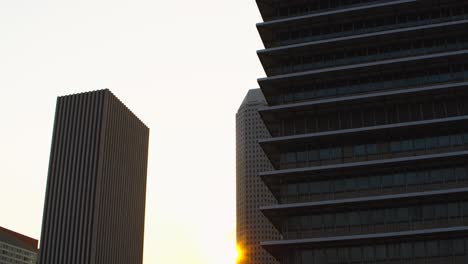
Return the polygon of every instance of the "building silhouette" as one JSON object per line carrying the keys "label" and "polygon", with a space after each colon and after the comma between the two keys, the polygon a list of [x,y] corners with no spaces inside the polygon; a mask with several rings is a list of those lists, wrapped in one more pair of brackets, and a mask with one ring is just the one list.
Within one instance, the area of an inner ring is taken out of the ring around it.
{"label": "building silhouette", "polygon": [[123,104],[108,90],[102,90],[59,97],[57,101],[43,219],[39,264],[115,264],[142,263],[146,188],[147,164],[149,129]]}
{"label": "building silhouette", "polygon": [[269,106],[258,110],[272,137],[259,140],[274,169],[259,175],[280,203],[262,207],[262,211],[281,233],[282,239],[261,242],[263,247],[284,264],[359,263],[408,263],[457,264],[468,263],[468,1],[405,0],[385,1],[338,1],[294,0],[288,1],[256,0],[264,21],[256,25],[266,48],[257,52],[268,77],[257,80]]}
{"label": "building silhouette", "polygon": [[262,122],[258,113],[259,108],[266,106],[266,102],[259,88],[249,90],[236,115],[236,205],[237,214],[236,221],[236,235],[238,243],[242,248],[244,253],[240,264],[244,263],[253,264],[274,264],[278,262],[267,252],[261,247],[260,243],[265,240],[270,240],[279,238],[278,232],[259,210],[261,206],[269,205],[275,202],[274,197],[261,180],[258,174],[272,169],[271,165],[258,143],[259,139],[269,137],[269,133]]}
{"label": "building silhouette", "polygon": [[37,258],[38,247],[38,242],[37,240],[2,227],[0,227],[0,264],[36,264]]}

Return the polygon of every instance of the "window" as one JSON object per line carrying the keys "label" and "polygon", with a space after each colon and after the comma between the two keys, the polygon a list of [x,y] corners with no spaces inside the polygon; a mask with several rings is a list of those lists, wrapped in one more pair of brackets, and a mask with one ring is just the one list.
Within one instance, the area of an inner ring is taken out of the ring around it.
{"label": "window", "polygon": [[401,151],[401,146],[400,141],[394,141],[390,143],[390,151],[393,152],[397,152]]}
{"label": "window", "polygon": [[425,257],[425,247],[424,242],[416,242],[414,245],[414,254],[416,258],[420,258]]}
{"label": "window", "polygon": [[401,254],[402,258],[406,259],[407,258],[412,258],[413,254],[412,244],[410,243],[405,243],[401,244]]}
{"label": "window", "polygon": [[424,150],[426,147],[426,143],[425,139],[416,139],[414,143],[414,146],[415,150]]}
{"label": "window", "polygon": [[359,247],[352,247],[351,250],[351,261],[354,262],[360,262],[362,258],[361,255],[361,248]]}
{"label": "window", "polygon": [[450,142],[452,146],[456,146],[463,145],[463,136],[460,134],[456,135],[454,135],[450,136]]}
{"label": "window", "polygon": [[335,191],[338,192],[342,192],[346,190],[346,183],[344,179],[342,179],[337,181],[336,180],[335,187]]}
{"label": "window", "polygon": [[464,240],[458,239],[453,241],[453,251],[454,255],[464,255],[465,253],[465,249]]}
{"label": "window", "polygon": [[310,193],[313,194],[320,194],[321,192],[320,184],[316,183],[311,183],[310,186]]}
{"label": "window", "polygon": [[360,224],[360,220],[359,213],[357,212],[351,212],[350,214],[349,212],[349,217],[350,225],[353,226],[359,226]]}
{"label": "window", "polygon": [[302,263],[313,263],[313,251],[311,250],[304,250],[302,253]]}
{"label": "window", "polygon": [[377,176],[375,177],[371,177],[370,180],[370,187],[373,189],[379,189],[381,186],[381,176]]}
{"label": "window", "polygon": [[386,247],[385,245],[378,245],[376,248],[376,259],[379,260],[386,260],[387,256],[387,252]]}
{"label": "window", "polygon": [[384,188],[387,187],[391,187],[393,184],[393,175],[383,175],[382,178],[382,185]]}
{"label": "window", "polygon": [[307,152],[298,152],[297,157],[297,161],[300,162],[306,162],[307,160]]}
{"label": "window", "polygon": [[426,138],[426,145],[427,149],[432,149],[436,147],[437,146],[437,142],[438,142],[436,137],[429,137],[431,138]]}
{"label": "window", "polygon": [[314,229],[318,229],[322,227],[322,216],[318,215],[316,216],[312,216],[308,219],[311,223],[311,227]]}
{"label": "window", "polygon": [[344,227],[348,225],[347,214],[343,213],[337,213],[336,216],[336,226],[339,227]]}
{"label": "window", "polygon": [[433,183],[438,183],[443,182],[444,178],[444,170],[440,169],[436,170],[435,170],[430,173],[430,182]]}
{"label": "window", "polygon": [[461,205],[462,215],[464,216],[468,216],[468,202],[463,202]]}
{"label": "window", "polygon": [[438,204],[435,209],[436,217],[439,219],[446,219],[448,216],[448,206],[445,204]]}
{"label": "window", "polygon": [[446,147],[450,146],[450,137],[448,136],[440,136],[438,139],[438,146],[441,147]]}
{"label": "window", "polygon": [[413,185],[415,184],[422,183],[418,181],[417,174],[413,172],[409,172],[407,173],[406,174],[406,178],[408,185]]}
{"label": "window", "polygon": [[409,151],[413,150],[413,141],[411,140],[405,140],[401,142],[401,150],[404,151]]}
{"label": "window", "polygon": [[418,206],[419,207],[414,207],[409,210],[409,213],[410,221],[415,222],[417,222],[422,221],[423,217],[423,215],[422,208]]}
{"label": "window", "polygon": [[452,254],[452,249],[450,241],[445,240],[441,240],[440,242],[439,240],[439,252],[441,256],[448,256]]}
{"label": "window", "polygon": [[363,250],[364,260],[367,261],[373,261],[375,260],[375,256],[374,247],[372,246],[365,246]]}
{"label": "window", "polygon": [[385,219],[385,210],[375,210],[377,211],[372,211],[371,216],[371,224],[383,224]]}
{"label": "window", "polygon": [[359,146],[354,146],[353,148],[353,152],[355,156],[365,156],[366,154],[366,146],[364,145],[357,145]]}
{"label": "window", "polygon": [[393,179],[394,185],[399,186],[404,186],[405,184],[405,175],[402,173],[398,173],[394,175],[393,174]]}
{"label": "window", "polygon": [[330,149],[320,149],[319,154],[319,158],[322,160],[326,159],[330,159]]}
{"label": "window", "polygon": [[398,213],[398,218],[399,222],[407,222],[409,217],[409,215],[408,208],[398,208],[397,215]]}
{"label": "window", "polygon": [[399,259],[400,257],[400,245],[396,244],[392,244],[388,245],[388,257],[391,259]]}
{"label": "window", "polygon": [[459,208],[459,204],[457,203],[451,203],[449,204],[448,205],[448,216],[451,218],[459,217],[460,216],[459,211],[460,211]]}
{"label": "window", "polygon": [[425,205],[424,207],[423,205],[423,214],[424,220],[430,220],[434,219],[434,207],[429,205]]}
{"label": "window", "polygon": [[309,194],[309,184],[307,183],[303,183],[299,184],[299,194],[301,195],[305,195]]}
{"label": "window", "polygon": [[377,144],[367,144],[366,146],[367,150],[367,154],[370,155],[377,154]]}
{"label": "window", "polygon": [[297,185],[295,184],[291,184],[287,185],[287,193],[289,196],[293,196],[297,195]]}
{"label": "window", "polygon": [[461,180],[467,180],[468,178],[468,176],[466,168],[455,168],[454,173],[456,177],[456,179],[460,181]]}
{"label": "window", "polygon": [[317,150],[311,150],[308,152],[309,160],[311,161],[315,161],[319,160],[319,154]]}
{"label": "window", "polygon": [[361,177],[357,179],[358,181],[358,189],[364,190],[369,189],[369,178],[367,177]]}
{"label": "window", "polygon": [[287,153],[286,156],[286,163],[295,163],[296,161],[296,153]]}
{"label": "window", "polygon": [[345,180],[346,184],[346,190],[349,191],[354,191],[356,188],[357,187],[356,184],[357,183],[355,179],[351,178]]}
{"label": "window", "polygon": [[324,216],[324,225],[326,228],[330,228],[334,227],[335,219],[335,218],[334,214],[327,214],[325,215]]}
{"label": "window", "polygon": [[[325,182],[320,182],[320,188],[323,193],[327,193],[331,192],[331,188],[330,183],[329,181],[323,181]],[[318,185],[317,183],[316,185]]]}
{"label": "window", "polygon": [[439,256],[439,249],[437,241],[430,241],[428,242],[427,243],[427,251],[429,256]]}

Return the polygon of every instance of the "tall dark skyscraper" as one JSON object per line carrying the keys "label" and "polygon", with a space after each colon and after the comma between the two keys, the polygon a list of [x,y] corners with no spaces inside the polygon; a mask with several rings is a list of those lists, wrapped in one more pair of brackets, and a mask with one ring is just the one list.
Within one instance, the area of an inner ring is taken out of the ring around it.
{"label": "tall dark skyscraper", "polygon": [[240,264],[274,264],[278,262],[267,252],[261,247],[260,243],[265,240],[279,239],[279,233],[260,211],[261,206],[269,205],[275,202],[274,197],[262,181],[259,175],[260,172],[271,170],[272,166],[258,143],[258,139],[269,137],[269,134],[258,113],[259,108],[266,106],[266,102],[260,90],[261,89],[251,89],[248,93],[242,103],[236,115],[236,203],[237,207],[236,234],[237,240],[244,252]]}
{"label": "tall dark skyscraper", "polygon": [[57,101],[44,211],[39,260],[39,264],[117,264],[142,263],[145,211],[147,165],[149,130],[139,119],[108,90],[96,91],[59,97]]}
{"label": "tall dark skyscraper", "polygon": [[362,263],[400,263],[467,264],[468,258],[468,1],[451,0],[347,1],[292,0],[288,1],[257,0],[264,22],[256,24],[266,48],[257,52],[268,77],[257,80],[269,106],[258,111],[272,136],[259,141],[275,169],[261,173],[261,178],[280,203],[262,207],[262,211],[282,234],[282,239],[262,242],[262,246],[283,264]]}

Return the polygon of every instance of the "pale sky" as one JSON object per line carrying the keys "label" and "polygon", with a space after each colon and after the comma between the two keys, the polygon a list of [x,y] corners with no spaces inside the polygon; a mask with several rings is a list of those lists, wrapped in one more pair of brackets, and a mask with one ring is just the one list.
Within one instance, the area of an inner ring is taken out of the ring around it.
{"label": "pale sky", "polygon": [[235,113],[248,89],[257,87],[256,78],[265,76],[255,51],[263,47],[254,24],[261,21],[255,0],[164,0],[0,0],[0,225],[38,239],[40,234],[54,112],[56,97],[73,93],[108,88],[151,128],[149,152],[144,264],[233,264],[235,251]]}

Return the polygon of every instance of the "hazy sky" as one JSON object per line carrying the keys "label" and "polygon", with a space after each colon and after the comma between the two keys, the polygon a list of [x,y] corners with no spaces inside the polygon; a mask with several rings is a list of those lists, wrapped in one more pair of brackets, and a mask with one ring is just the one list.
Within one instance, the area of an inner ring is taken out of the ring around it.
{"label": "hazy sky", "polygon": [[116,95],[151,128],[147,197],[144,263],[177,264],[234,264],[235,226],[235,113],[248,89],[257,87],[256,78],[265,75],[254,51],[263,48],[254,25],[261,20],[255,0],[168,0],[82,0],[78,1],[58,0],[0,0],[0,213],[0,225],[36,238],[40,238],[40,231],[56,96],[105,88],[109,88]]}

